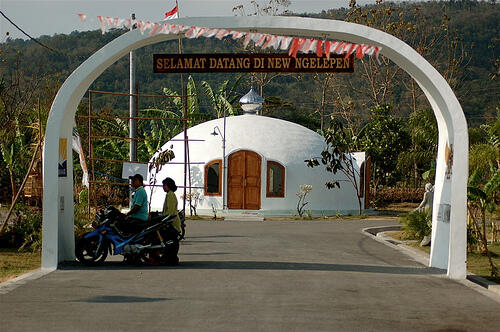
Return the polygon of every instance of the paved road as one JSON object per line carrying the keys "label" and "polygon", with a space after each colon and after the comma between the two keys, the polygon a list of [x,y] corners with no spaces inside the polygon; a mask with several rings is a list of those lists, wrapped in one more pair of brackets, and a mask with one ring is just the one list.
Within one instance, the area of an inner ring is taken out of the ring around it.
{"label": "paved road", "polygon": [[181,265],[177,267],[125,267],[114,261],[97,268],[83,268],[73,264],[0,295],[0,331],[296,331],[498,331],[500,324],[500,303],[460,283],[444,278],[441,271],[426,268],[400,252],[363,235],[360,231],[364,227],[386,225],[394,222],[373,221],[311,222],[216,222],[199,221],[188,224],[188,239],[181,247]]}

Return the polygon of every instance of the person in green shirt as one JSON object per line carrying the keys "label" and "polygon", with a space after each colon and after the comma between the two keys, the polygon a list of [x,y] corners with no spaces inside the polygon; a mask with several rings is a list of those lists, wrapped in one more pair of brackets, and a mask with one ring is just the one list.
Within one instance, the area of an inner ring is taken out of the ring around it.
{"label": "person in green shirt", "polygon": [[177,187],[174,180],[167,176],[162,182],[164,191],[166,192],[166,196],[164,202],[162,214],[165,215],[176,215],[176,217],[172,223],[172,224],[176,229],[181,234],[181,223],[180,219],[178,215],[178,208],[177,210],[178,203],[177,198],[174,192],[177,190]]}
{"label": "person in green shirt", "polygon": [[132,181],[132,186],[134,189],[134,195],[132,199],[131,209],[127,214],[128,217],[138,219],[142,221],[148,221],[148,204],[147,195],[145,190],[143,186],[143,178],[141,174],[136,174],[130,177]]}
{"label": "person in green shirt", "polygon": [[125,219],[120,221],[118,227],[119,229],[128,233],[132,233],[139,232],[147,224],[149,215],[148,210],[148,202],[147,195],[143,186],[143,177],[139,174],[135,174],[134,176],[130,176],[131,181],[131,185],[134,189],[134,193],[131,204],[131,208],[129,212],[125,214]]}

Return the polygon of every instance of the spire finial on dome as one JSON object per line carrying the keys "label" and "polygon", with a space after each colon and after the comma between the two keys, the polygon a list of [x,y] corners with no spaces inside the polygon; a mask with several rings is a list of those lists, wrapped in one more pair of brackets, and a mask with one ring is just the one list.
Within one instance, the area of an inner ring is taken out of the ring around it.
{"label": "spire finial on dome", "polygon": [[265,100],[254,90],[253,85],[254,80],[252,75],[251,80],[251,87],[249,92],[240,99],[240,103],[242,108],[243,109],[245,114],[255,114],[260,110],[262,109],[263,104]]}

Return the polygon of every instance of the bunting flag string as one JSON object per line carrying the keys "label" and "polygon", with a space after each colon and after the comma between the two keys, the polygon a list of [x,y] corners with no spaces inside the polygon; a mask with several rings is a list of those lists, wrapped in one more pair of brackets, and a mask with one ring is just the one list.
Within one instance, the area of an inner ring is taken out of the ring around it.
{"label": "bunting flag string", "polygon": [[[97,16],[102,34],[105,34],[108,28],[118,28],[122,26],[130,30],[131,24],[137,24],[139,31],[143,34],[149,30],[150,35],[161,34],[179,34],[183,33],[186,38],[191,39],[196,39],[201,37],[210,38],[214,37],[220,40],[226,37],[231,36],[233,40],[243,39],[243,45],[246,49],[251,41],[252,41],[256,47],[288,51],[289,56],[296,57],[298,52],[305,53],[314,53],[319,57],[325,57],[330,58],[330,54],[344,54],[348,57],[354,54],[356,58],[361,58],[374,55],[379,62],[379,54],[382,47],[363,44],[357,44],[344,42],[295,37],[253,32],[247,32],[230,30],[219,28],[188,26],[137,20],[114,18],[107,16]],[[87,14],[77,14],[81,21],[86,21]]]}

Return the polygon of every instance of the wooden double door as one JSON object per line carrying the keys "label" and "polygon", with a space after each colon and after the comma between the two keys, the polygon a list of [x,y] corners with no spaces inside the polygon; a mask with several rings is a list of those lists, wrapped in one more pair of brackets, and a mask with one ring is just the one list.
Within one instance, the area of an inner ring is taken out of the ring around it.
{"label": "wooden double door", "polygon": [[256,210],[260,209],[261,201],[261,158],[257,153],[246,150],[241,150],[230,155],[228,159],[228,190],[227,205],[229,209],[243,209]]}

